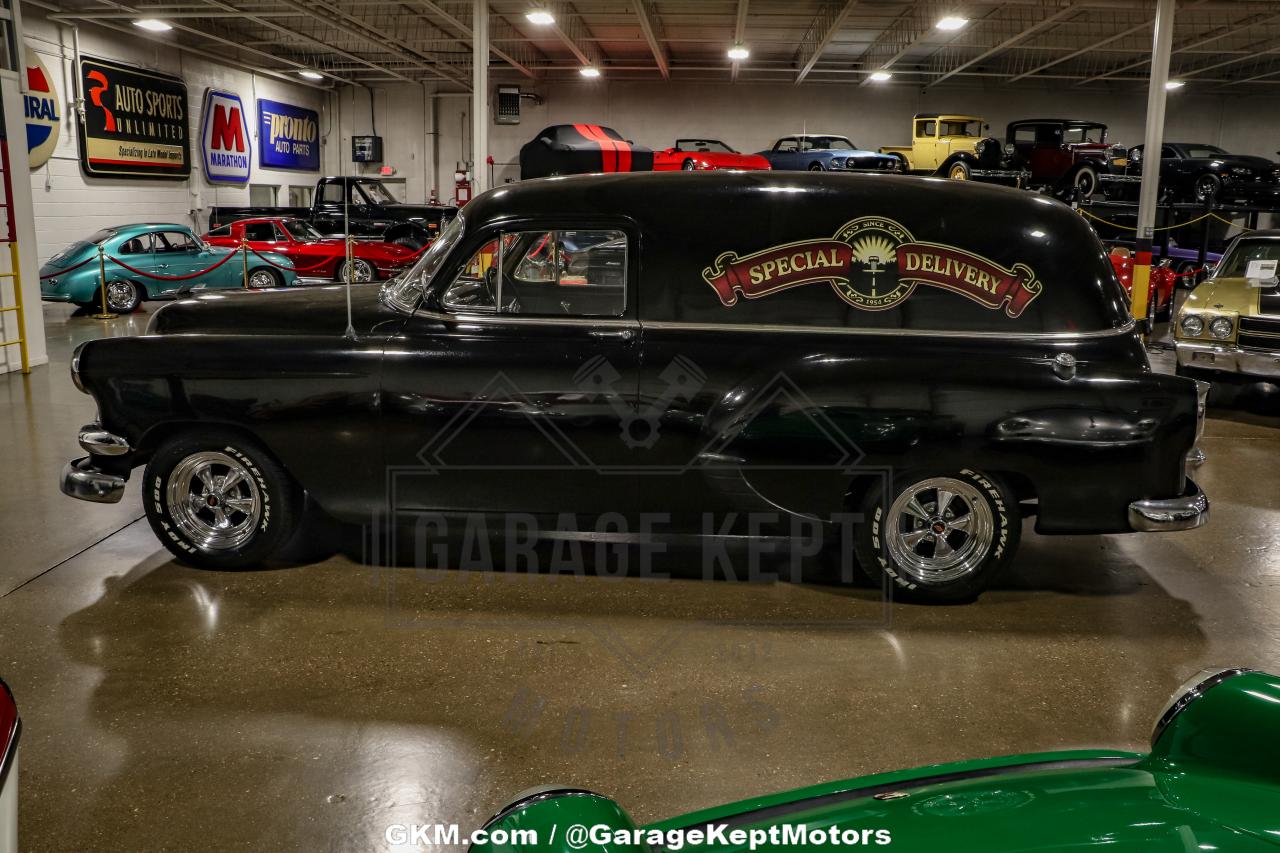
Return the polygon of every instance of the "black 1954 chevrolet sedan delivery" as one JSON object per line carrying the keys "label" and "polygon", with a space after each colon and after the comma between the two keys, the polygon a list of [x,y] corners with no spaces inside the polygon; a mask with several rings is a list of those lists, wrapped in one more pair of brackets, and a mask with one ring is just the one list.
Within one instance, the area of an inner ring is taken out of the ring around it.
{"label": "black 1954 chevrolet sedan delivery", "polygon": [[235,568],[263,561],[292,536],[305,500],[343,521],[435,511],[626,518],[656,513],[705,533],[707,514],[767,512],[772,519],[847,520],[856,560],[870,576],[926,601],[973,597],[1011,558],[1027,515],[1043,535],[1183,530],[1207,521],[1208,502],[1185,472],[1204,412],[1194,381],[1152,372],[1106,254],[1086,224],[1059,202],[1003,188],[901,177],[719,172],[550,178],[497,189],[472,200],[406,276],[383,287],[351,290],[352,334],[342,288],[200,295],[160,309],[145,336],[88,342],[75,353],[72,379],[97,401],[101,419],[79,435],[88,456],[67,465],[61,487],[73,497],[118,501],[131,470],[142,464],[145,507],[157,536],[184,562]]}

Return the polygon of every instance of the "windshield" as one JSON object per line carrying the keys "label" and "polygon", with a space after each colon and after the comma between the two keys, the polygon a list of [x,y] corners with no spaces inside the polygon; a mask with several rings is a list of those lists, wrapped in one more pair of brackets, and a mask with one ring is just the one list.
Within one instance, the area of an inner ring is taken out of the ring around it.
{"label": "windshield", "polygon": [[1215,277],[1226,278],[1247,277],[1250,261],[1280,261],[1280,240],[1266,240],[1242,240],[1223,258],[1218,265]]}
{"label": "windshield", "polygon": [[1098,125],[1091,126],[1069,126],[1064,129],[1063,140],[1067,143],[1101,143],[1106,141],[1106,127]]}
{"label": "windshield", "polygon": [[460,239],[464,230],[464,217],[460,212],[443,230],[412,268],[402,276],[389,282],[383,289],[384,298],[392,305],[406,312],[412,312],[441,263]]}
{"label": "windshield", "polygon": [[729,153],[736,153],[732,148],[717,140],[687,139],[682,139],[676,141],[676,149],[683,152],[706,152]]}
{"label": "windshield", "polygon": [[981,122],[976,121],[941,121],[940,136],[953,136],[976,137],[981,135]]}
{"label": "windshield", "polygon": [[283,220],[282,225],[293,238],[300,241],[317,240],[321,240],[323,235],[308,223],[294,219],[289,220]]}
{"label": "windshield", "polygon": [[810,136],[803,139],[803,146],[804,150],[854,150],[854,146],[851,141],[843,137],[823,136]]}
{"label": "windshield", "polygon": [[357,182],[358,187],[364,193],[371,203],[379,205],[388,205],[398,203],[395,198],[380,181],[368,180],[362,180]]}
{"label": "windshield", "polygon": [[1208,145],[1197,145],[1195,146],[1186,146],[1186,156],[1190,158],[1214,158],[1227,155],[1229,153],[1219,147]]}

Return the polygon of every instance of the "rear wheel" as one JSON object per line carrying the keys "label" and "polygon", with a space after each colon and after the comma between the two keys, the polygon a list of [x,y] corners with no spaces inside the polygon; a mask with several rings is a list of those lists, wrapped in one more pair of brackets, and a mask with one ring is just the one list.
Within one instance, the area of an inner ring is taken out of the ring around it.
{"label": "rear wheel", "polygon": [[[132,313],[138,309],[142,300],[142,287],[135,282],[128,280],[114,280],[107,283],[106,290],[106,308],[108,312],[122,315]],[[100,287],[95,293],[94,301],[86,307],[102,310],[102,291]]]}
{"label": "rear wheel", "polygon": [[249,567],[263,562],[289,541],[298,522],[302,500],[301,491],[284,469],[253,441],[224,430],[200,430],[181,434],[164,443],[153,455],[144,472],[144,507],[151,527],[159,539],[181,561],[197,567],[223,569]]}
{"label": "rear wheel", "polygon": [[971,179],[971,169],[968,163],[961,161],[957,161],[948,168],[947,177],[952,180],[965,181]]}
{"label": "rear wheel", "polygon": [[820,172],[825,170],[822,164],[815,162],[808,167],[808,171]]}
{"label": "rear wheel", "polygon": [[265,267],[259,267],[249,271],[248,283],[251,288],[263,289],[276,288],[283,286],[283,279],[279,272],[273,269]]}
{"label": "rear wheel", "polygon": [[1012,558],[1020,537],[1020,514],[1015,496],[995,477],[966,469],[956,472],[907,475],[896,480],[888,496],[873,489],[862,502],[865,523],[859,527],[855,541],[856,554],[863,569],[875,584],[892,581],[899,597],[924,602],[940,603],[970,600],[987,587]]}
{"label": "rear wheel", "polygon": [[[357,258],[352,261],[351,281],[358,283],[370,282],[377,279],[377,273],[375,267],[367,260]],[[343,260],[338,269],[337,280],[341,282],[347,282],[347,262]]]}

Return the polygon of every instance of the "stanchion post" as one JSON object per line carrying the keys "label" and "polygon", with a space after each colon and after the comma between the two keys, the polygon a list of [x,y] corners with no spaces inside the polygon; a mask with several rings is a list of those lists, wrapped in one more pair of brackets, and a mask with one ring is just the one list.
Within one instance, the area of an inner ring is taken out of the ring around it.
{"label": "stanchion post", "polygon": [[1201,237],[1197,260],[1199,268],[1203,269],[1206,261],[1210,237],[1210,224],[1212,220],[1212,214],[1214,210],[1214,197],[1210,195],[1205,199],[1203,212],[1204,216]]}
{"label": "stanchion post", "polygon": [[241,243],[242,265],[242,282],[244,290],[249,288],[249,282],[247,266],[247,240],[242,239]]}
{"label": "stanchion post", "polygon": [[116,319],[118,315],[109,312],[107,300],[107,284],[105,272],[105,253],[103,248],[100,244],[98,247],[98,255],[100,271],[100,304],[101,310],[99,314],[92,315],[92,319],[105,320]]}

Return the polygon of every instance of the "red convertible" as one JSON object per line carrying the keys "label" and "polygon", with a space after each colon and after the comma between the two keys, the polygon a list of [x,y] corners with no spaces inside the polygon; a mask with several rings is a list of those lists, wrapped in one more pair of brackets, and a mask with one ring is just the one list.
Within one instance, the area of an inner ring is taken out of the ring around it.
{"label": "red convertible", "polygon": [[744,170],[766,170],[771,168],[769,161],[757,154],[743,154],[717,140],[703,139],[678,139],[673,147],[655,152],[653,170],[658,171],[733,169]]}
{"label": "red convertible", "polygon": [[[326,278],[341,281],[346,279],[346,252],[343,238],[326,238],[307,222],[295,218],[263,217],[243,219],[214,229],[201,238],[211,245],[238,248],[244,240],[250,249],[259,252],[272,252],[286,256],[299,276],[311,278]],[[417,258],[418,252],[397,244],[375,241],[358,240],[353,242],[352,281],[364,282],[393,277]]]}
{"label": "red convertible", "polygon": [[[1170,315],[1178,276],[1170,267],[1168,259],[1159,259],[1153,263],[1150,274],[1149,309],[1156,319],[1164,319]],[[1127,294],[1131,293],[1133,280],[1134,259],[1130,250],[1126,247],[1113,247],[1109,256],[1116,274]]]}

